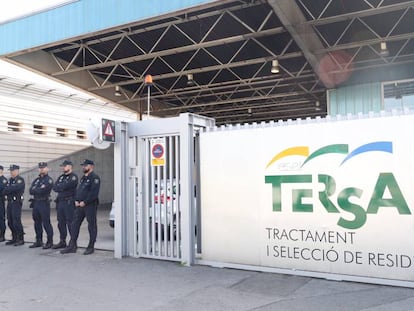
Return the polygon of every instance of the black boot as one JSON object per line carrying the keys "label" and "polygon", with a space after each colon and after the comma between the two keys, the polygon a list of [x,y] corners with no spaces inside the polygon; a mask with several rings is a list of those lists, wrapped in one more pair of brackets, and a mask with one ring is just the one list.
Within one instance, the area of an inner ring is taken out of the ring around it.
{"label": "black boot", "polygon": [[17,239],[16,238],[16,234],[12,233],[12,239],[4,244],[7,245],[13,245],[15,244]]}
{"label": "black boot", "polygon": [[60,251],[61,254],[74,253],[76,253],[77,249],[77,244],[72,242],[73,241],[71,241],[68,246],[64,249]]}
{"label": "black boot", "polygon": [[43,247],[43,249],[48,249],[52,248],[53,244],[53,241],[50,239],[48,239],[46,243]]}
{"label": "black boot", "polygon": [[16,241],[14,245],[15,246],[19,246],[24,245],[24,241],[23,232],[22,234],[18,234]]}
{"label": "black boot", "polygon": [[52,246],[52,249],[55,249],[66,248],[67,244],[66,245],[66,241],[62,240],[57,244]]}
{"label": "black boot", "polygon": [[1,230],[0,233],[0,242],[4,242],[5,240],[5,230]]}
{"label": "black boot", "polygon": [[29,248],[35,248],[42,247],[43,245],[42,240],[38,239],[36,239],[36,243],[35,241],[31,246],[30,244]]}
{"label": "black boot", "polygon": [[89,243],[88,247],[86,249],[83,254],[85,255],[89,255],[93,253],[94,253],[94,243]]}

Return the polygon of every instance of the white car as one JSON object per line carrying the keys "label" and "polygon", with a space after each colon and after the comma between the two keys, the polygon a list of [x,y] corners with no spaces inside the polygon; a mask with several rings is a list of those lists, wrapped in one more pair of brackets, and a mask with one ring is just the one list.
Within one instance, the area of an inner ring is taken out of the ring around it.
{"label": "white car", "polygon": [[[166,192],[164,189],[165,183],[161,181],[161,188],[156,184],[154,199],[149,208],[149,212],[150,222],[154,219],[155,236],[158,240],[158,228],[161,228],[161,238],[163,239],[167,238],[169,241],[171,230],[171,223],[173,226],[173,232],[174,240],[176,237],[176,228],[178,204],[176,201],[177,196],[176,195],[176,183],[174,179],[172,185],[169,180],[166,183]],[[165,225],[167,225],[167,236],[165,236]]]}
{"label": "white car", "polygon": [[115,206],[113,201],[112,204],[109,216],[109,223],[110,227],[114,228],[115,220]]}
{"label": "white car", "polygon": [[[156,228],[160,220],[162,225],[166,223],[167,219],[171,219],[171,211],[173,214],[173,221],[174,227],[176,222],[176,217],[177,205],[174,201],[176,200],[176,189],[175,180],[173,181],[172,190],[170,184],[171,183],[167,182],[167,192],[164,191],[164,183],[161,183],[161,193],[159,194],[157,187],[154,195],[154,199],[152,203],[155,205],[155,216],[154,218]],[[109,215],[109,223],[110,227],[114,228],[115,220],[115,205],[113,201]],[[152,207],[149,208],[150,218],[154,217],[153,216],[153,211]],[[164,212],[167,211],[167,213]]]}
{"label": "white car", "polygon": [[[175,217],[177,210],[177,205],[175,201],[176,199],[176,186],[174,181],[172,188],[169,182],[167,182],[167,191],[164,190],[164,183],[161,183],[161,191],[158,191],[157,187],[154,195],[154,199],[152,203],[155,207],[155,218],[154,216],[155,223],[159,223],[164,224],[171,216],[172,212]],[[150,205],[149,211],[150,217],[154,217],[152,208]]]}

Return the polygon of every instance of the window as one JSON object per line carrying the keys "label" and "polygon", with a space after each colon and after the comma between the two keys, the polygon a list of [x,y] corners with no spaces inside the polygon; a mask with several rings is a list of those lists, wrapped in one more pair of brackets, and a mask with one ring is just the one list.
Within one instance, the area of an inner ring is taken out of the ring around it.
{"label": "window", "polygon": [[8,127],[8,131],[13,132],[20,132],[21,130],[21,124],[17,122],[15,122],[9,121],[8,123],[7,121]]}
{"label": "window", "polygon": [[33,125],[33,133],[38,135],[42,135],[46,134],[46,127],[41,125]]}
{"label": "window", "polygon": [[59,137],[66,137],[68,136],[68,132],[67,129],[61,128],[56,128],[56,135]]}
{"label": "window", "polygon": [[86,133],[85,131],[77,130],[77,138],[80,139],[86,139],[87,137],[86,138]]}
{"label": "window", "polygon": [[387,82],[383,84],[383,91],[384,105],[383,109],[386,111],[390,111],[394,109],[401,110],[409,108],[410,110],[414,109],[414,80],[410,81],[406,80],[404,81]]}

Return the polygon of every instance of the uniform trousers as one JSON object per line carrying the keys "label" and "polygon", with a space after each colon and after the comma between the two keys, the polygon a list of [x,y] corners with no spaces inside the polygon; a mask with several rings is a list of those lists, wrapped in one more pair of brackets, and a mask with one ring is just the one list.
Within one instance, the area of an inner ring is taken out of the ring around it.
{"label": "uniform trousers", "polygon": [[23,228],[21,220],[22,206],[22,201],[17,201],[9,200],[7,206],[7,215],[8,225],[12,233],[13,237],[23,236]]}
{"label": "uniform trousers", "polygon": [[4,200],[0,198],[0,232],[4,232],[6,230],[5,215],[5,204]]}
{"label": "uniform trousers", "polygon": [[50,200],[34,200],[33,205],[32,215],[34,222],[34,227],[36,235],[36,240],[41,242],[42,238],[43,232],[42,226],[47,234],[47,241],[51,242],[53,239],[53,228],[50,221]]}
{"label": "uniform trousers", "polygon": [[74,221],[73,219],[72,229],[71,244],[76,243],[79,235],[80,227],[85,217],[86,217],[88,223],[89,239],[89,245],[93,246],[96,241],[97,233],[97,205],[98,207],[97,201],[93,203],[89,204],[84,207],[76,207],[75,210]]}
{"label": "uniform trousers", "polygon": [[75,209],[74,199],[70,198],[71,199],[58,199],[56,206],[57,212],[58,227],[60,235],[60,240],[62,241],[66,241],[66,239],[68,231],[69,231],[70,236],[72,236],[72,225],[74,217]]}

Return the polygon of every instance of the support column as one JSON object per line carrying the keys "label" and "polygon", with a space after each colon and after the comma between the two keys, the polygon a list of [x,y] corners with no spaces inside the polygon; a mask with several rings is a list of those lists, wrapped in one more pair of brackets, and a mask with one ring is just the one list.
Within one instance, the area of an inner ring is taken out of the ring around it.
{"label": "support column", "polygon": [[114,258],[121,258],[128,255],[127,238],[127,231],[128,225],[126,216],[127,206],[126,202],[128,197],[127,188],[127,181],[128,179],[125,155],[128,155],[128,151],[127,144],[128,140],[127,129],[127,124],[124,122],[116,122],[116,128],[115,133],[117,140],[114,146],[114,196],[115,216],[114,239]]}

